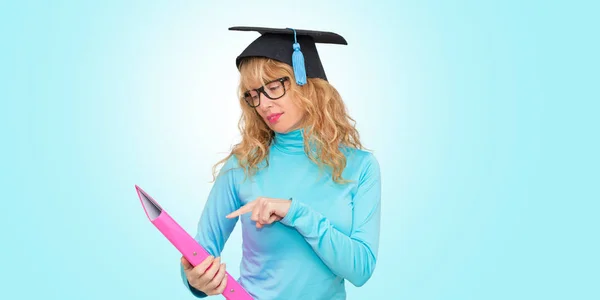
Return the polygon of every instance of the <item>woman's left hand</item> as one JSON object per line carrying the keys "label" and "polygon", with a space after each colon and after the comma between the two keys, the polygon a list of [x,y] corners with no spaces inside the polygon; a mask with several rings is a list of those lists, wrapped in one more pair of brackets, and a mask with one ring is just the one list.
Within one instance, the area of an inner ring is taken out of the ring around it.
{"label": "woman's left hand", "polygon": [[248,203],[225,217],[229,218],[233,218],[246,213],[252,213],[250,219],[256,222],[256,227],[261,228],[264,226],[283,219],[286,215],[291,205],[291,200],[276,199],[272,198],[260,197],[255,200]]}

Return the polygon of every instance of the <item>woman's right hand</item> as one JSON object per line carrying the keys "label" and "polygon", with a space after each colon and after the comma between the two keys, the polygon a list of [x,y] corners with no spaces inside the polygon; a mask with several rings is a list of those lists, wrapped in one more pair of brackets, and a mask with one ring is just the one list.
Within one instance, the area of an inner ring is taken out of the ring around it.
{"label": "woman's right hand", "polygon": [[220,263],[220,257],[215,259],[212,255],[208,257],[194,268],[186,258],[182,256],[181,261],[188,281],[190,285],[208,295],[215,295],[222,294],[227,283],[227,279],[225,265]]}

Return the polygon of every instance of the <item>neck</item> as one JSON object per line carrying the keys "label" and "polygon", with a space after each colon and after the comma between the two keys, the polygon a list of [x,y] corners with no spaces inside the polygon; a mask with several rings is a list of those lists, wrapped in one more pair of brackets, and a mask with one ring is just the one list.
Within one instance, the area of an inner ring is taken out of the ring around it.
{"label": "neck", "polygon": [[273,142],[273,146],[283,152],[294,154],[300,154],[304,153],[304,136],[303,138],[304,130],[302,129],[295,129],[286,133],[281,133],[275,132],[275,134]]}

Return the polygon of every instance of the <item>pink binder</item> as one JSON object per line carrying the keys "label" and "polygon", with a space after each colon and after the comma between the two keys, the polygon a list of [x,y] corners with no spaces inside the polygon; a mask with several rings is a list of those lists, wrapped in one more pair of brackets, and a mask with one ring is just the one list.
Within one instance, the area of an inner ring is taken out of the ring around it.
{"label": "pink binder", "polygon": [[[156,201],[139,187],[135,185],[139,197],[146,214],[149,219],[155,226],[182,254],[191,264],[192,266],[196,266],[201,263],[204,259],[210,255],[204,248],[199,245],[195,239],[191,236],[173,219],[167,213]],[[245,289],[227,272],[227,284],[222,294],[227,300],[254,300]]]}

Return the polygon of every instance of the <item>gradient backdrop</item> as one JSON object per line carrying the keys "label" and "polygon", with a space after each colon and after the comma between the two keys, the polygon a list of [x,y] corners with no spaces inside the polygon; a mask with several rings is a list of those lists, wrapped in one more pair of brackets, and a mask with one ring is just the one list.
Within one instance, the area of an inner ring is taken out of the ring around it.
{"label": "gradient backdrop", "polygon": [[[152,195],[192,234],[211,185],[211,167],[238,140],[237,123],[239,108],[234,95],[238,77],[233,59],[258,34],[227,31],[230,26],[247,25],[325,30],[340,33],[350,42],[348,46],[321,45],[320,49],[330,80],[345,98],[367,147],[373,150],[383,167],[383,217],[378,267],[372,279],[360,289],[348,284],[349,299],[599,299],[599,161],[598,122],[599,80],[598,4],[569,1],[380,1],[376,2],[272,1],[37,1],[3,1],[0,5],[0,101],[2,213],[1,223],[0,290],[1,299],[193,299],[179,280],[179,254],[146,219],[133,186],[138,184]],[[222,256],[236,278],[240,259],[240,227],[236,228]]]}

